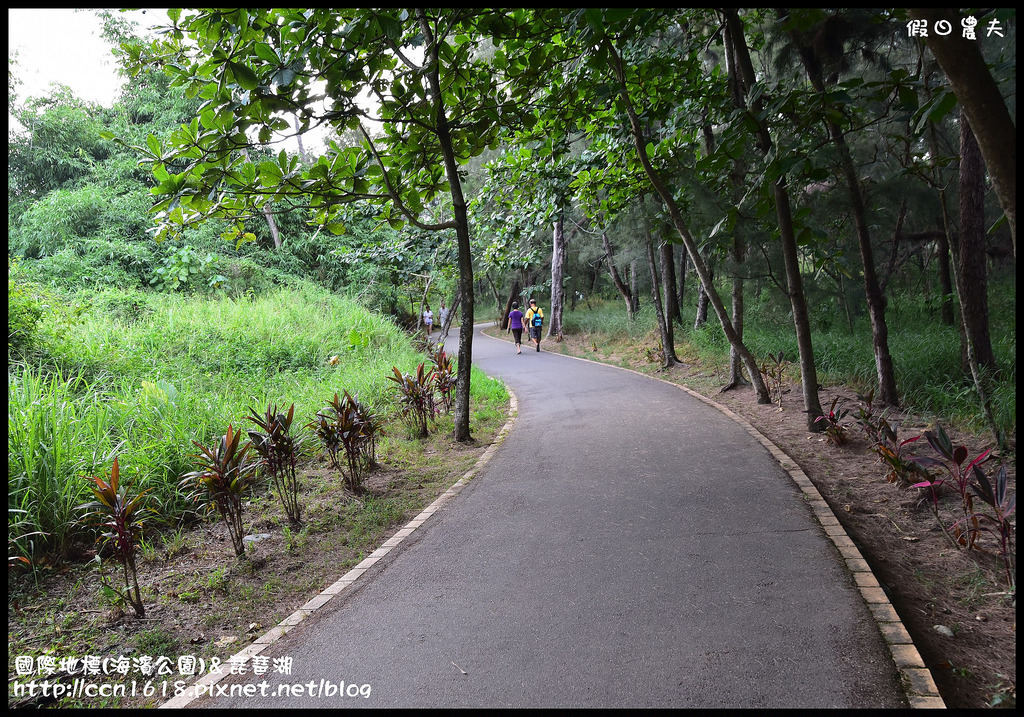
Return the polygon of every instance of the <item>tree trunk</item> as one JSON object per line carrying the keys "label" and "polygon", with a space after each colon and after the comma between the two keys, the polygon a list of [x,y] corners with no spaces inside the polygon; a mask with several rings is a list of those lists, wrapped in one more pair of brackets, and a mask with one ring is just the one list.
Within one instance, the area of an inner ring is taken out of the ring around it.
{"label": "tree trunk", "polygon": [[[681,313],[681,307],[685,305],[686,267],[687,269],[688,258],[685,247],[682,247],[679,262],[678,298],[677,302]],[[681,316],[679,321],[682,321]]]}
{"label": "tree trunk", "polygon": [[614,264],[612,257],[612,248],[606,232],[602,232],[603,247],[605,252],[605,259],[613,282],[624,301],[626,306],[628,320],[632,321],[634,317],[633,310],[633,303],[629,288],[623,280]]}
{"label": "tree trunk", "polygon": [[650,182],[662,200],[691,259],[730,344],[736,346],[752,379],[759,403],[766,404],[770,402],[769,393],[762,379],[755,359],[736,334],[724,306],[714,287],[706,267],[699,254],[696,243],[688,229],[672,193],[655,170],[646,154],[645,143],[641,126],[626,85],[625,72],[617,52],[610,42],[606,43],[618,87],[618,92],[628,116],[632,138],[637,156]]}
{"label": "tree trunk", "polygon": [[[706,325],[709,305],[709,297],[702,282],[697,286],[697,302],[694,329],[699,329]],[[709,266],[708,273],[710,280],[714,282],[714,268]]]}
{"label": "tree trunk", "polygon": [[450,308],[447,319],[442,323],[437,343],[443,345],[446,341],[450,328],[458,311],[461,299],[461,285],[456,290],[455,296]]}
{"label": "tree trunk", "polygon": [[[1010,227],[1014,257],[1016,244],[1015,223],[1016,176],[1015,155],[1015,127],[1006,104],[981,52],[977,41],[964,38],[958,30],[943,36],[931,31],[923,41],[937,60],[973,130],[995,191]],[[945,20],[955,28],[960,28],[960,15],[956,9],[938,8],[924,8],[908,10],[910,18],[926,20],[930,28],[936,21]]]}
{"label": "tree trunk", "polygon": [[[928,122],[928,141],[931,155],[929,161],[933,174],[933,185],[938,189],[939,199],[942,212],[942,228],[936,240],[940,286],[943,293],[941,303],[941,319],[943,326],[954,326],[953,286],[950,259],[950,235],[951,231],[945,193],[946,182],[942,179],[943,171],[937,160],[940,156],[935,123]],[[923,101],[929,101],[932,97],[928,94],[927,73],[925,73],[926,84],[923,93]]]}
{"label": "tree trunk", "polygon": [[[804,292],[786,179],[784,174],[773,183],[773,191],[784,259],[789,297],[791,304],[798,347],[802,389],[808,431],[820,431],[824,428],[816,419],[823,415],[818,394],[818,386],[809,319]],[[755,77],[741,22],[736,9],[725,10],[726,22],[726,40],[731,50],[740,85],[748,91],[754,85]],[[754,119],[757,123],[756,135],[761,152],[768,155],[773,145],[768,128],[762,121]],[[751,116],[755,118],[761,116],[762,103],[759,98],[753,104]]]}
{"label": "tree trunk", "polygon": [[436,132],[444,160],[446,174],[449,184],[456,229],[461,297],[462,324],[463,329],[459,334],[459,354],[457,365],[456,399],[454,413],[454,438],[461,443],[473,440],[470,431],[470,393],[474,307],[473,270],[467,206],[462,190],[458,164],[445,111],[439,71],[439,54],[424,10],[417,8],[416,13],[428,50],[425,74],[430,86],[435,112]]}
{"label": "tree trunk", "polygon": [[[842,171],[850,196],[854,221],[862,261],[865,293],[872,330],[872,338],[878,384],[878,400],[881,405],[899,406],[899,400],[892,358],[888,346],[888,330],[885,315],[887,301],[880,284],[875,263],[867,214],[860,183],[844,133],[832,114],[826,114],[825,124],[833,144],[837,151]],[[826,113],[839,113],[831,104],[819,62],[814,52],[795,31],[791,31],[790,36],[797,47],[811,85],[821,96]]]}
{"label": "tree trunk", "polygon": [[564,294],[563,283],[567,241],[563,229],[563,221],[560,214],[554,224],[551,278],[550,320],[548,326],[547,337],[554,337],[556,341],[562,341],[562,320],[564,301]]}
{"label": "tree trunk", "polygon": [[968,357],[973,352],[974,363],[969,365],[974,373],[974,366],[990,374],[996,370],[996,363],[990,338],[987,293],[984,211],[984,167],[980,153],[966,115],[962,111],[960,131],[961,139],[960,183],[960,233],[957,266],[957,285],[968,349]]}
{"label": "tree trunk", "polygon": [[661,296],[661,284],[659,280],[652,239],[649,229],[647,229],[646,246],[649,270],[651,278],[651,294],[655,309],[661,338],[662,350],[663,368],[668,368],[676,364],[678,360],[674,352],[674,343],[671,320],[664,311]]}
{"label": "tree trunk", "polygon": [[635,259],[631,261],[629,269],[629,276],[630,296],[632,304],[632,311],[634,315],[640,310],[640,302],[637,284],[638,277],[637,264]]}
{"label": "tree trunk", "polygon": [[509,294],[501,320],[500,326],[501,330],[507,330],[510,322],[509,315],[512,310],[512,303],[517,300],[521,291],[519,280],[514,278],[512,283],[512,287]]}
{"label": "tree trunk", "polygon": [[673,245],[665,240],[661,245],[660,251],[661,269],[665,300],[665,312],[669,321],[682,322],[681,312],[678,298]]}
{"label": "tree trunk", "polygon": [[[268,224],[269,229],[275,249],[279,250],[282,244],[279,231],[272,213],[265,204],[261,210]],[[243,148],[241,152],[247,161],[252,163],[247,148]]]}

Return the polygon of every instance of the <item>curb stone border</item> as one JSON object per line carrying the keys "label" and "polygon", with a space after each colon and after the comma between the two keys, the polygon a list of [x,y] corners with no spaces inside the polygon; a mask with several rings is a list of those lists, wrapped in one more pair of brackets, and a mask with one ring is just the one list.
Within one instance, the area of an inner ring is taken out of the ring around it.
{"label": "curb stone border", "polygon": [[[910,708],[945,709],[946,705],[938,690],[930,672],[898,614],[854,542],[847,534],[828,504],[798,464],[739,414],[686,386],[630,369],[562,353],[556,355],[625,371],[673,386],[714,408],[737,423],[767,449],[802,492],[803,496],[824,531],[844,559],[847,569],[870,611],[887,646],[900,676],[905,695]],[[500,341],[498,337],[488,337]]]}
{"label": "curb stone border", "polygon": [[[350,587],[354,582],[403,541],[436,512],[456,496],[466,485],[490,461],[498,447],[502,444],[518,415],[518,400],[514,392],[506,385],[510,400],[508,419],[493,440],[474,464],[462,477],[362,561],[336,581],[249,645],[225,660],[223,664],[229,663],[247,665],[253,656],[258,655]],[[192,688],[200,686],[209,693],[209,687],[219,682],[231,672],[223,670],[219,673],[209,673],[193,681],[182,694],[158,705],[158,709],[176,709],[185,708],[197,699]]]}

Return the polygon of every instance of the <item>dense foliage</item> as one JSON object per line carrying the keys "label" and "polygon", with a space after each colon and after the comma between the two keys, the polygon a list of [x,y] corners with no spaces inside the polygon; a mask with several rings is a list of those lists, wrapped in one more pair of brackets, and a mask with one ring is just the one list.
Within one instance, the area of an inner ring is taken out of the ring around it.
{"label": "dense foliage", "polygon": [[[863,10],[590,9],[571,11],[230,10],[171,11],[162,39],[152,46],[110,15],[107,26],[128,71],[122,97],[110,108],[89,105],[60,87],[44,98],[19,99],[10,83],[10,109],[21,125],[9,137],[9,357],[11,510],[47,505],[31,523],[61,552],[70,548],[61,534],[81,491],[72,476],[102,473],[115,449],[142,489],[169,484],[193,467],[180,447],[214,440],[256,407],[292,404],[307,421],[330,398],[311,389],[336,356],[350,357],[358,380],[335,386],[375,407],[391,380],[422,433],[432,411],[423,383],[443,381],[441,403],[459,412],[472,361],[435,361],[435,372],[408,373],[423,359],[373,360],[376,351],[407,355],[396,331],[369,311],[414,329],[427,302],[504,316],[510,303],[535,296],[548,306],[553,335],[587,329],[575,311],[621,299],[613,319],[630,331],[658,331],[662,362],[670,364],[675,341],[733,353],[734,379],[768,383],[770,363],[798,366],[811,428],[833,425],[815,397],[818,381],[843,381],[898,402],[994,433],[1003,447],[1015,436],[1015,237],[997,201],[962,202],[979,184],[959,166],[971,131],[956,110],[960,99],[900,12]],[[981,20],[1001,23],[1007,36],[978,38],[988,74],[1014,113],[1015,55],[1013,13],[990,11]],[[287,135],[327,128],[324,146],[290,148]],[[960,307],[978,295],[990,298],[982,311]],[[372,91],[376,106],[354,101],[362,90]],[[709,304],[720,322],[706,323]]]}

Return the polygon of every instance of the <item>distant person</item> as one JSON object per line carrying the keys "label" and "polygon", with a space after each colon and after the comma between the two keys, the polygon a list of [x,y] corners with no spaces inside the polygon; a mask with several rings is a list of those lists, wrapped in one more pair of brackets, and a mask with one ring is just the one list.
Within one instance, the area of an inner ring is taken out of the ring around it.
{"label": "distant person", "polygon": [[429,304],[425,304],[425,308],[423,312],[423,318],[425,326],[425,331],[428,338],[431,334],[433,321],[434,316],[430,308]]}
{"label": "distant person", "polygon": [[439,319],[442,329],[447,322],[449,314],[449,309],[445,305],[444,301],[442,300],[439,312]]}
{"label": "distant person", "polygon": [[540,351],[539,347],[543,322],[543,310],[537,306],[536,300],[531,298],[529,301],[529,307],[525,315],[524,319],[529,331],[529,336],[536,346],[536,351]]}
{"label": "distant person", "polygon": [[512,333],[517,351],[517,355],[521,353],[521,345],[522,335],[524,328],[524,313],[518,309],[518,302],[512,302],[512,310],[509,314],[509,326],[508,331]]}

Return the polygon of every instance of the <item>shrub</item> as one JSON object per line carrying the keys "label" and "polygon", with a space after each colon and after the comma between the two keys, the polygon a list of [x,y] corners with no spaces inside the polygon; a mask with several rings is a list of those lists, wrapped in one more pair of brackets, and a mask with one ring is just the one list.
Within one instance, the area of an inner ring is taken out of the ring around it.
{"label": "shrub", "polygon": [[227,526],[236,555],[240,557],[244,556],[244,533],[242,524],[243,506],[243,495],[252,485],[256,464],[248,460],[248,452],[252,444],[248,442],[241,444],[242,431],[236,433],[230,424],[226,433],[214,447],[208,448],[193,440],[201,452],[198,456],[200,469],[186,474],[182,479],[182,488],[193,488],[193,498],[206,503],[208,509],[216,508]]}
{"label": "shrub", "polygon": [[396,367],[392,367],[393,375],[386,377],[397,385],[401,413],[415,434],[420,437],[426,437],[429,433],[428,427],[434,416],[435,411],[434,392],[434,384],[435,374],[433,370],[427,372],[423,363],[420,363],[415,374],[404,374]]}
{"label": "shrub", "polygon": [[337,392],[324,413],[319,411],[310,426],[314,429],[331,461],[333,467],[342,470],[338,457],[341,452],[345,454],[348,471],[344,475],[345,484],[355,493],[362,492],[362,478],[367,467],[376,465],[375,446],[379,425],[369,409],[346,391],[342,400]]}
{"label": "shrub", "polygon": [[290,522],[297,525],[300,521],[300,507],[298,499],[298,482],[296,470],[297,452],[301,439],[289,435],[296,407],[292,404],[287,414],[279,413],[276,405],[268,406],[262,416],[250,408],[250,418],[262,431],[248,431],[253,448],[260,457],[259,464],[270,476]]}
{"label": "shrub", "polygon": [[87,511],[86,522],[97,525],[101,531],[99,539],[102,543],[109,546],[114,556],[121,564],[124,580],[124,591],[106,585],[133,608],[137,617],[145,617],[145,609],[142,601],[137,577],[136,560],[137,549],[144,530],[144,514],[148,511],[143,507],[149,491],[134,492],[128,483],[120,484],[118,458],[114,457],[109,481],[97,476],[90,477],[93,484],[91,490],[96,500],[79,506],[80,510]]}

